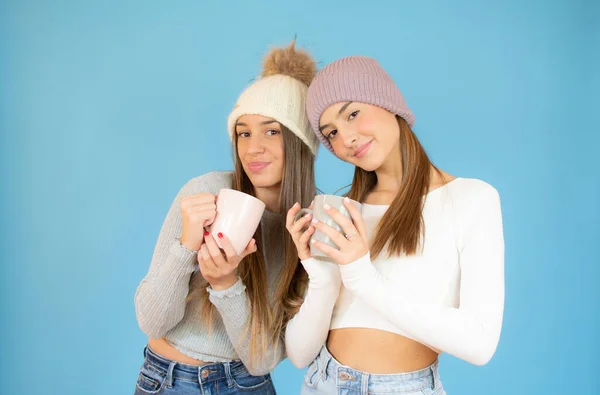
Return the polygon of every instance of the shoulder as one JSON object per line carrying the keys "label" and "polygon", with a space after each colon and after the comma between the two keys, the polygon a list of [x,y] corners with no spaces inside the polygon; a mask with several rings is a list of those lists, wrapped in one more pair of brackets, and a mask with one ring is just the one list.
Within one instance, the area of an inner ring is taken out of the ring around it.
{"label": "shoulder", "polygon": [[482,180],[471,178],[458,178],[445,185],[448,189],[449,194],[454,202],[464,207],[470,207],[486,200],[499,200],[499,194],[496,188]]}
{"label": "shoulder", "polygon": [[484,181],[478,179],[466,178],[458,178],[447,185],[448,187],[448,202],[451,206],[454,219],[459,231],[459,239],[463,240],[466,233],[470,232],[470,229],[477,229],[488,224],[501,228],[502,218],[499,193],[496,188]]}
{"label": "shoulder", "polygon": [[225,188],[232,188],[233,171],[220,172],[214,171],[215,172],[210,172],[203,175],[192,178],[186,183],[182,189],[185,195],[190,195],[205,192],[213,194],[218,194],[219,190]]}
{"label": "shoulder", "polygon": [[446,185],[442,198],[446,207],[450,207],[452,214],[456,221],[463,224],[471,223],[478,218],[482,219],[491,214],[495,215],[501,211],[500,206],[500,197],[497,189],[488,183],[479,179],[467,178],[457,178]]}

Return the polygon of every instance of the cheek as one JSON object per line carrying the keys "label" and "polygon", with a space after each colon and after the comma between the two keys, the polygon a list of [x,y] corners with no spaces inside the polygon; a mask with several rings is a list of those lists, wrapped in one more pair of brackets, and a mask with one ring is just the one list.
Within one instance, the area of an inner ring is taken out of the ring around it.
{"label": "cheek", "polygon": [[237,144],[236,142],[237,148],[237,153],[240,158],[243,158],[245,153],[246,153],[246,150],[244,141],[242,139],[238,139]]}
{"label": "cheek", "polygon": [[267,150],[272,161],[278,163],[282,168],[285,161],[285,151],[284,146],[283,139],[280,140],[272,141],[268,144]]}
{"label": "cheek", "polygon": [[356,119],[355,126],[358,132],[363,133],[371,134],[375,132],[377,128],[376,129],[376,124],[375,120],[371,117],[370,117],[362,116],[364,117],[359,117]]}
{"label": "cheek", "polygon": [[332,141],[329,141],[331,145],[336,156],[340,157],[342,156],[344,151],[347,151],[341,138],[336,138]]}
{"label": "cheek", "polygon": [[283,138],[275,140],[271,141],[270,140],[267,149],[272,158],[278,161],[283,161],[285,157],[285,154]]}

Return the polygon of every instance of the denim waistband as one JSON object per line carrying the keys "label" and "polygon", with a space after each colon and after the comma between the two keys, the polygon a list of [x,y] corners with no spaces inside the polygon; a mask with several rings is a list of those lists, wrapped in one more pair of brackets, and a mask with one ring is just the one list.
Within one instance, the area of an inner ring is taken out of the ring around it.
{"label": "denim waistband", "polygon": [[219,380],[228,380],[241,374],[247,374],[247,369],[241,361],[211,363],[199,366],[185,364],[168,359],[156,353],[147,345],[144,350],[145,360],[152,368],[162,370],[167,376],[167,380],[179,379],[196,382],[206,383]]}
{"label": "denim waistband", "polygon": [[425,368],[410,372],[393,374],[374,374],[354,369],[347,366],[343,365],[332,356],[325,346],[324,346],[317,358],[320,372],[324,377],[328,376],[334,378],[337,382],[338,387],[346,387],[354,389],[362,388],[371,392],[384,391],[392,387],[399,391],[406,392],[419,391],[427,388],[436,389],[441,383],[439,378],[438,365],[438,361]]}

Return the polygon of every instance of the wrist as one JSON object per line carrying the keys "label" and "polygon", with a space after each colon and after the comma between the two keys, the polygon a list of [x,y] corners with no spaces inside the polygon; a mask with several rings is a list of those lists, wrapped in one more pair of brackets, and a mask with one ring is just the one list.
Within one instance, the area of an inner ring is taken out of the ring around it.
{"label": "wrist", "polygon": [[181,235],[179,239],[181,245],[187,249],[191,251],[195,251],[195,252],[199,251],[203,243],[203,240],[192,240],[188,239],[185,235]]}
{"label": "wrist", "polygon": [[237,281],[238,279],[234,272],[232,274],[217,280],[209,281],[210,286],[213,290],[217,291],[221,291],[229,288],[234,285]]}

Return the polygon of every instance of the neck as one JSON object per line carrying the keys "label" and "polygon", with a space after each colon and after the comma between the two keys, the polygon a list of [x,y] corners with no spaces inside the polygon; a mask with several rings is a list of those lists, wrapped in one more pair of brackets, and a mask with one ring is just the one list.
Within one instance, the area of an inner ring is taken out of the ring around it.
{"label": "neck", "polygon": [[279,199],[281,184],[278,185],[270,187],[255,187],[254,189],[256,197],[264,203],[265,203],[267,210],[272,212],[279,213]]}
{"label": "neck", "polygon": [[401,153],[397,142],[386,159],[379,168],[375,170],[377,177],[377,185],[375,186],[375,190],[396,191],[400,188],[402,181],[402,175],[403,169]]}

